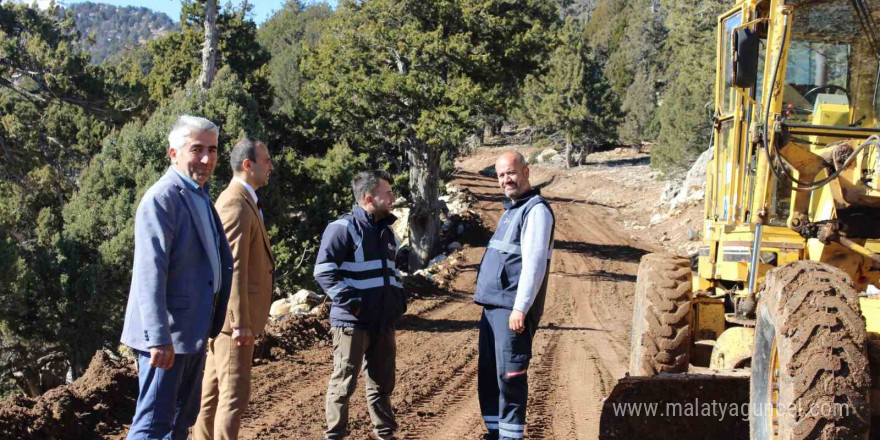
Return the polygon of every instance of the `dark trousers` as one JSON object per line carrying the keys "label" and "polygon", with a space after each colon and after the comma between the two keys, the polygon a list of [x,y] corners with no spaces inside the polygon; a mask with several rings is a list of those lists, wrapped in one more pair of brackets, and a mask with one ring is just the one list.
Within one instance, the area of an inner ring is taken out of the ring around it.
{"label": "dark trousers", "polygon": [[528,392],[527,370],[531,356],[531,346],[537,323],[527,317],[525,329],[521,334],[509,329],[509,318],[512,310],[493,307],[484,307],[480,323],[478,373],[478,389],[481,412],[490,436],[499,438],[503,440],[523,438],[526,420],[526,408]]}
{"label": "dark trousers", "polygon": [[325,438],[331,440],[343,439],[347,433],[349,399],[356,389],[358,376],[362,368],[366,374],[366,399],[375,434],[382,438],[391,437],[398,428],[391,403],[391,395],[395,386],[396,354],[395,329],[391,326],[377,333],[359,329],[335,327],[331,328],[334,350],[334,369],[330,379],[326,399],[326,413],[327,427]]}
{"label": "dark trousers", "polygon": [[150,365],[150,352],[137,351],[139,386],[139,391],[135,414],[127,436],[127,440],[186,440],[189,428],[195,423],[199,410],[202,379],[205,362],[205,352],[191,354],[177,354],[171,369],[167,371]]}

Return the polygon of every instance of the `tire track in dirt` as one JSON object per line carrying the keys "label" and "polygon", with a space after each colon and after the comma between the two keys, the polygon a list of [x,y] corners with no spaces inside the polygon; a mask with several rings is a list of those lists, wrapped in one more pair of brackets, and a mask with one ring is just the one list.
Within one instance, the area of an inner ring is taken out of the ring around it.
{"label": "tire track in dirt", "polygon": [[[530,371],[530,395],[526,439],[597,439],[602,402],[625,371],[628,360],[631,299],[638,258],[647,251],[633,245],[606,218],[604,209],[566,195],[553,193],[558,172],[533,170],[533,182],[551,182],[541,190],[551,202],[557,219],[556,240],[546,310],[534,344],[532,367]],[[472,188],[475,193],[491,195],[495,181],[471,175],[465,184],[478,181]],[[487,225],[496,223],[500,211],[484,211]]]}
{"label": "tire track in dirt", "polygon": [[[397,331],[398,354],[397,361],[398,387],[394,395],[394,405],[400,413],[414,404],[426,400],[445,384],[454,383],[451,379],[470,364],[476,365],[476,344],[468,351],[467,343],[476,338],[476,327],[471,324],[478,316],[479,310],[466,295],[452,292],[445,296],[424,300],[414,309],[415,315],[407,315],[401,322]],[[327,346],[303,351],[296,359],[272,362],[264,370],[255,369],[255,380],[250,408],[243,418],[240,439],[284,438],[320,438],[324,423],[324,401],[327,383],[332,369],[332,349]],[[371,428],[363,394],[363,373],[359,379],[358,390],[352,398],[349,421],[349,429],[353,435],[367,434]],[[451,375],[443,375],[424,366],[445,366]],[[428,351],[419,347],[432,347]]]}
{"label": "tire track in dirt", "polygon": [[[597,439],[602,401],[625,371],[628,360],[630,315],[638,259],[645,251],[618,230],[603,207],[589,204],[558,185],[568,172],[536,168],[532,170],[532,182],[549,182],[542,190],[557,215],[556,243],[545,312],[535,339],[529,378],[530,392],[526,439]],[[472,302],[477,266],[485,248],[465,248],[464,260],[468,262],[451,282],[451,293],[414,300],[397,330],[397,385],[392,399],[400,426],[399,437],[409,440],[478,440],[484,431],[477,396],[477,347],[480,307]],[[298,354],[296,358],[256,367],[252,403],[243,423],[241,439],[319,439],[324,428],[324,398],[333,360],[330,347],[317,347]],[[479,201],[473,208],[482,214],[485,226],[493,228],[502,212],[496,180],[478,175],[476,171],[494,162],[499,150],[489,150],[465,161],[455,184],[469,188]],[[371,428],[363,394],[363,376],[351,404],[349,424],[352,439],[364,439]]]}

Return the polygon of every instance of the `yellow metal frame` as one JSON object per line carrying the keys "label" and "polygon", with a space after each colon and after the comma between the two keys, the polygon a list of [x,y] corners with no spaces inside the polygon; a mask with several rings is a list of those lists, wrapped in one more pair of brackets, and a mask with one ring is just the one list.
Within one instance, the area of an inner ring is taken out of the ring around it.
{"label": "yellow metal frame", "polygon": [[[852,107],[828,104],[818,107],[825,114],[811,123],[782,125],[783,96],[792,22],[788,17],[798,12],[780,0],[744,0],[719,16],[717,20],[714,147],[716,153],[707,168],[703,245],[698,253],[698,269],[693,281],[696,313],[693,322],[695,339],[706,339],[710,335],[721,336],[719,331],[742,323],[725,322],[724,310],[716,305],[727,295],[738,298],[748,295],[748,281],[757,225],[762,225],[755,289],[760,290],[767,270],[801,259],[819,261],[846,271],[860,292],[870,284],[880,285],[880,266],[869,258],[869,252],[880,253],[880,239],[853,240],[864,250],[860,253],[836,243],[827,244],[814,238],[806,240],[796,231],[792,222],[798,215],[805,215],[813,222],[838,218],[838,211],[856,206],[880,209],[880,164],[875,167],[873,185],[863,182],[863,173],[878,164],[878,151],[870,146],[834,181],[813,192],[791,190],[790,201],[788,219],[770,219],[777,185],[766,156],[752,141],[759,125],[767,123],[767,145],[773,145],[783,132],[790,139],[807,139],[814,143],[841,140],[834,145],[806,145],[790,141],[778,150],[799,180],[813,181],[825,178],[829,156],[847,139],[854,150],[866,139],[878,132],[864,127],[880,125],[880,116],[866,110],[865,92],[876,81],[877,69],[873,69],[874,78],[866,78],[867,69],[853,69],[851,81],[854,85]],[[766,26],[765,62],[759,103],[751,97],[752,90],[733,87],[725,82],[732,47],[726,45],[725,29],[759,26]],[[880,300],[862,298],[862,311],[869,329],[880,337]],[[820,124],[851,122],[857,117],[853,108],[870,115],[861,127],[838,127]],[[725,21],[738,14],[742,17],[735,27]],[[756,5],[769,2],[769,7],[763,6],[766,15],[759,16]],[[865,48],[854,46],[852,57],[862,56]],[[773,80],[778,57],[780,64],[779,75]]]}

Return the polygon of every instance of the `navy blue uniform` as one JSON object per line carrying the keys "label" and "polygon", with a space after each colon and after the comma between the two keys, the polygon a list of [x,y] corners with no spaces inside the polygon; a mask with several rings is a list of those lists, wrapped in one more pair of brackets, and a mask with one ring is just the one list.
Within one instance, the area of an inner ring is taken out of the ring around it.
{"label": "navy blue uniform", "polygon": [[391,228],[396,218],[392,214],[376,223],[371,215],[359,206],[355,206],[352,212],[329,224],[323,235],[314,270],[315,279],[332,300],[330,318],[332,327],[349,327],[377,331],[393,325],[406,310],[406,300],[399,272],[396,268],[397,241]]}
{"label": "navy blue uniform", "polygon": [[535,246],[547,246],[547,258],[542,264],[547,264],[540,287],[526,314],[525,329],[521,334],[509,329],[509,318],[516,303],[520,279],[523,269],[522,234],[529,212],[538,205],[544,205],[552,216],[552,210],[538,190],[531,190],[514,202],[504,201],[505,211],[481,261],[477,283],[475,302],[484,306],[480,323],[478,391],[482,416],[491,436],[505,440],[523,438],[526,418],[527,386],[527,372],[531,355],[532,341],[542,314],[549,275],[550,251],[553,241],[551,224],[549,244],[529,243]]}
{"label": "navy blue uniform", "polygon": [[378,221],[360,206],[355,206],[353,211],[328,225],[323,235],[314,271],[315,278],[332,300],[330,316],[334,350],[334,369],[331,375],[325,402],[327,423],[324,439],[335,440],[345,438],[347,430],[349,400],[356,388],[358,375],[363,370],[366,375],[366,392],[369,412],[374,426],[374,433],[381,438],[390,438],[398,428],[390,399],[395,386],[396,348],[394,324],[406,310],[406,300],[399,272],[395,266],[398,244],[390,225],[397,219],[392,214]]}

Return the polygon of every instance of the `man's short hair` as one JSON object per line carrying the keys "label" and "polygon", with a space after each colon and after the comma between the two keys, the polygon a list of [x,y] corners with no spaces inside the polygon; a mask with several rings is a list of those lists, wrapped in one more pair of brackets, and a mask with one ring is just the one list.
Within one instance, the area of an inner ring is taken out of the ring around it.
{"label": "man's short hair", "polygon": [[371,170],[367,171],[363,171],[358,173],[353,180],[352,185],[353,192],[356,202],[361,202],[365,199],[365,195],[373,192],[379,184],[380,179],[392,184],[393,182],[391,175],[387,171],[379,170]]}
{"label": "man's short hair", "polygon": [[252,162],[256,162],[256,150],[258,144],[264,144],[261,140],[251,139],[246,136],[235,144],[230,154],[230,162],[233,172],[240,172],[244,170],[242,164],[245,159],[248,159]]}
{"label": "man's short hair", "polygon": [[188,115],[181,115],[174,124],[168,136],[169,146],[179,152],[185,142],[185,138],[189,136],[193,133],[203,132],[208,131],[219,137],[219,129],[216,124],[207,119],[200,117]]}

